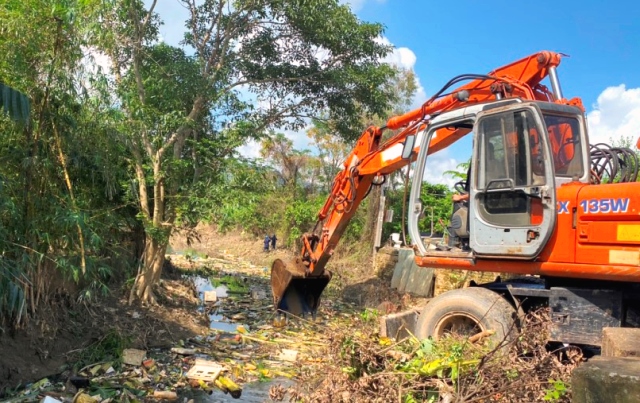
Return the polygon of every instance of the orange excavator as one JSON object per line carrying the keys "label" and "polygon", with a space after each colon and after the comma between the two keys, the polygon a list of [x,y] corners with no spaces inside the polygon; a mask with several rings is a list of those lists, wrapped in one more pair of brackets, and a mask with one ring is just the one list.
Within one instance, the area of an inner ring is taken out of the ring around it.
{"label": "orange excavator", "polygon": [[[275,306],[284,313],[316,315],[322,293],[332,277],[326,266],[353,214],[373,186],[381,185],[390,173],[414,163],[408,207],[408,229],[418,266],[424,267],[521,274],[518,280],[494,282],[440,294],[422,309],[413,330],[418,337],[439,336],[454,330],[480,331],[500,328],[495,337],[504,337],[510,321],[529,306],[549,305],[552,309],[553,337],[561,342],[599,345],[602,326],[640,326],[640,291],[640,183],[635,183],[639,163],[632,150],[589,145],[584,109],[580,98],[564,99],[556,70],[563,55],[543,50],[484,75],[468,74],[455,77],[418,109],[389,119],[384,127],[370,127],[364,131],[334,182],[333,187],[312,231],[302,236],[302,250],[292,261],[275,260],[270,273]],[[430,156],[466,136],[473,136],[473,151],[467,183],[457,183],[457,190],[468,194],[465,202],[455,205],[447,244],[435,246],[422,238],[417,225],[424,210],[419,194]],[[383,130],[400,130],[385,143],[381,142]],[[541,83],[548,78],[551,90]],[[451,90],[456,83],[469,82]]]}

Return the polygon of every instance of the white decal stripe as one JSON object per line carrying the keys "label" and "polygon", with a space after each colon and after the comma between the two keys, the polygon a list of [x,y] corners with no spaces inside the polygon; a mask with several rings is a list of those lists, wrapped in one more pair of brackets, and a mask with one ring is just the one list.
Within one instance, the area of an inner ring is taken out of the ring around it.
{"label": "white decal stripe", "polygon": [[[403,145],[402,143],[397,143],[388,149],[383,151],[381,154],[381,158],[383,162],[391,161],[398,158],[402,155]],[[420,131],[416,137],[416,140],[414,150],[417,153],[420,149],[420,145],[425,135],[425,130]]]}

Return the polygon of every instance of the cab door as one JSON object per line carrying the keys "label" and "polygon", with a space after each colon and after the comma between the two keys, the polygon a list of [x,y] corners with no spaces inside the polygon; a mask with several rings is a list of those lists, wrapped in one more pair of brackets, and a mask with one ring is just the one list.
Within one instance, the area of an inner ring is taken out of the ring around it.
{"label": "cab door", "polygon": [[541,252],[555,227],[556,211],[554,168],[547,139],[545,126],[541,111],[533,104],[517,104],[478,113],[474,129],[476,135],[471,169],[470,204],[470,246],[476,255],[496,256],[519,259],[533,259]]}

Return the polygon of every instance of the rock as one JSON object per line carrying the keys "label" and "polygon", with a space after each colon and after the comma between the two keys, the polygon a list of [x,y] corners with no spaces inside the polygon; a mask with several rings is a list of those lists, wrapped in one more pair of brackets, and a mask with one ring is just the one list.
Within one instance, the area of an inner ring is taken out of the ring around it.
{"label": "rock", "polygon": [[605,357],[594,357],[573,371],[571,385],[573,396],[572,403],[598,403],[602,402],[633,403],[640,402],[640,359],[633,358]]}
{"label": "rock", "polygon": [[136,366],[140,366],[146,355],[146,351],[137,349],[123,349],[122,360],[124,364]]}
{"label": "rock", "polygon": [[383,337],[394,338],[392,339],[400,340],[410,336],[410,334],[414,334],[417,321],[421,308],[413,309],[380,317],[380,335]]}
{"label": "rock", "polygon": [[252,289],[251,292],[251,298],[255,300],[263,300],[267,298],[267,296],[265,290],[261,289]]}
{"label": "rock", "polygon": [[297,359],[298,351],[296,350],[286,349],[282,349],[278,356],[278,359],[284,361],[291,362],[295,362]]}
{"label": "rock", "polygon": [[217,300],[217,295],[216,291],[204,291],[203,296],[205,304],[206,303],[212,302],[216,302]]}
{"label": "rock", "polygon": [[615,357],[640,357],[640,328],[603,328],[602,333],[602,356]]}
{"label": "rock", "polygon": [[171,352],[176,354],[183,355],[192,355],[196,354],[197,351],[194,349],[187,348],[173,347],[175,348],[171,348]]}

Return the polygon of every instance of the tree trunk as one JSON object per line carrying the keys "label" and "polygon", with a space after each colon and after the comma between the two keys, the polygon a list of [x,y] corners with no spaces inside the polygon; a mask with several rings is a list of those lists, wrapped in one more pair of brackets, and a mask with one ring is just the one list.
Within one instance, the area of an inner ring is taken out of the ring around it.
{"label": "tree trunk", "polygon": [[379,210],[379,201],[381,193],[381,186],[374,186],[367,198],[367,203],[365,223],[363,229],[360,240],[362,242],[373,248],[375,231]]}
{"label": "tree trunk", "polygon": [[135,297],[145,303],[153,305],[157,303],[153,289],[155,285],[159,283],[162,270],[164,264],[166,251],[168,246],[168,241],[163,241],[147,236],[145,240],[145,247],[141,266],[130,296],[130,304]]}

